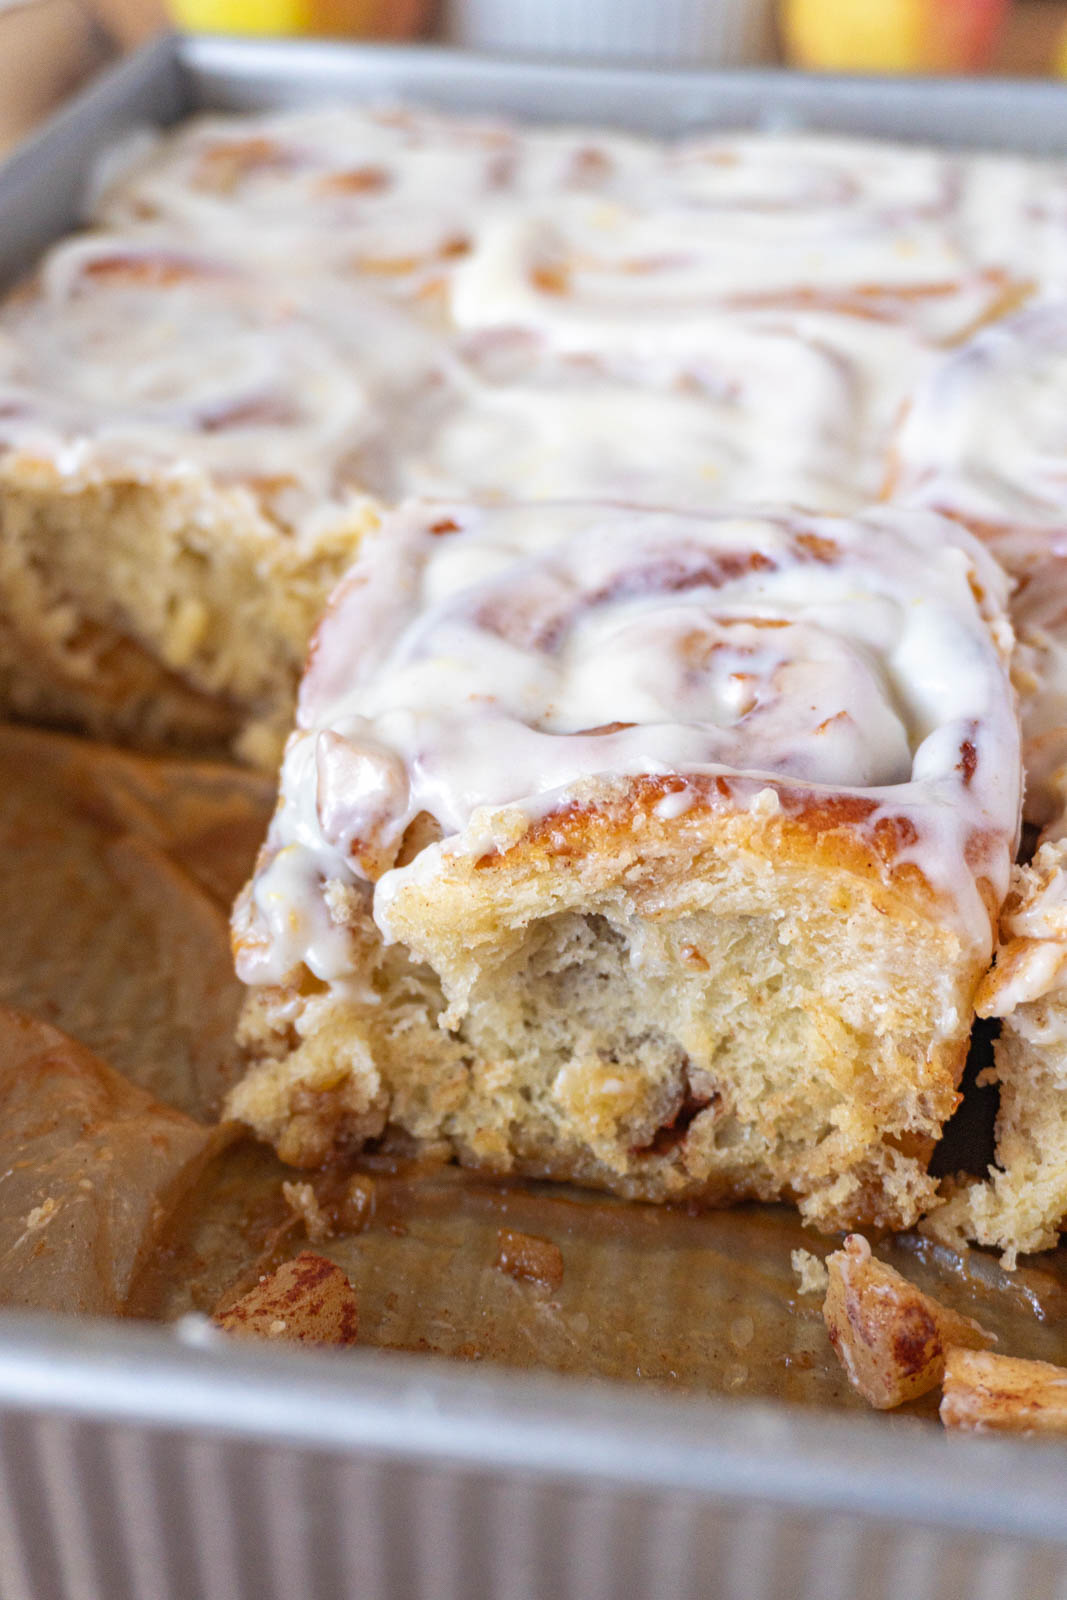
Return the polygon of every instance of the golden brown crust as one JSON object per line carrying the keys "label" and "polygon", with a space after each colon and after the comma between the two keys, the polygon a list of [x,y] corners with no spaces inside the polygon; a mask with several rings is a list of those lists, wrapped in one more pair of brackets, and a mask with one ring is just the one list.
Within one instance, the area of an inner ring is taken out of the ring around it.
{"label": "golden brown crust", "polygon": [[[853,793],[832,793],[745,778],[696,775],[644,776],[624,781],[600,780],[586,798],[573,800],[533,820],[517,840],[498,849],[489,849],[472,859],[474,872],[510,871],[531,874],[592,858],[610,861],[619,848],[629,849],[639,828],[643,847],[677,846],[677,827],[656,810],[672,796],[685,797],[684,832],[691,839],[704,830],[720,834],[725,827],[737,846],[847,872],[865,880],[865,892],[874,894],[888,914],[898,914],[905,905],[927,916],[936,915],[945,901],[914,861],[905,858],[918,839],[915,823],[907,814],[882,814],[877,800]],[[973,856],[979,858],[987,836],[976,829],[968,845]],[[774,795],[774,810],[760,809],[758,795]],[[449,856],[449,871],[463,872],[465,864],[459,856]],[[994,916],[997,902],[990,884],[983,891]]]}

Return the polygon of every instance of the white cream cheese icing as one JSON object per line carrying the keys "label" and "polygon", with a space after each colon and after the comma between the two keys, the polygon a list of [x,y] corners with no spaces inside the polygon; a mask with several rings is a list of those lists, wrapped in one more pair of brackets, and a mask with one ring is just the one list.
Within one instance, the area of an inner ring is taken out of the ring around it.
{"label": "white cream cheese icing", "polygon": [[920,149],[871,140],[727,133],[667,142],[590,129],[546,129],[393,108],[344,108],[253,117],[196,119],[146,152],[143,131],[126,155],[112,153],[95,189],[92,219],[103,225],[175,231],[264,257],[372,278],[386,292],[418,296],[443,287],[453,320],[462,327],[527,326],[551,335],[563,348],[702,343],[701,319],[722,309],[787,301],[844,305],[857,314],[912,325],[935,338],[956,338],[1039,279],[1061,277],[1067,264],[1064,164]]}
{"label": "white cream cheese icing", "polygon": [[907,502],[932,506],[984,525],[1001,561],[1014,571],[1024,571],[1051,551],[1067,553],[1067,299],[1046,298],[985,329],[959,350],[932,367],[916,390],[896,443],[896,497]]}
{"label": "white cream cheese icing", "polygon": [[834,510],[858,509],[884,492],[889,441],[908,397],[931,361],[931,351],[907,331],[835,314],[783,312],[724,315],[702,349],[689,352],[687,359],[554,354],[536,335],[518,331],[475,335],[457,343],[451,383],[408,414],[409,427],[396,452],[397,488],[400,494],[484,499],[615,498],[665,505],[700,506],[776,501]]}
{"label": "white cream cheese icing", "polygon": [[[54,462],[73,483],[114,470],[200,470],[234,481],[293,480],[268,495],[289,523],[309,504],[368,490],[391,502],[410,494],[509,499],[604,495],[700,507],[771,498],[831,510],[855,509],[884,490],[888,435],[930,362],[929,337],[956,336],[1065,263],[1063,164],[969,156],[849,139],[726,133],[666,142],[589,129],[516,128],[502,122],[388,108],[337,107],[252,117],[201,117],[156,140],[143,131],[106,158],[93,188],[92,219],[110,233],[61,246],[45,266],[36,303],[6,308],[0,333],[0,442]],[[486,375],[485,347],[518,340],[537,353],[505,379]],[[142,284],[98,270],[109,252],[150,263]]]}
{"label": "white cream cheese icing", "polygon": [[1061,218],[1041,213],[1035,199],[1064,189],[1063,168],[813,136],[721,135],[665,147],[662,165],[654,171],[655,196],[636,185],[615,195],[572,193],[496,206],[452,277],[452,311],[460,326],[519,325],[541,328],[563,348],[598,348],[639,337],[648,349],[703,343],[702,320],[711,312],[769,304],[838,307],[868,318],[912,325],[933,339],[957,339],[1013,298],[1023,296],[1041,271],[1063,270],[1064,232]]}
{"label": "white cream cheese icing", "polygon": [[411,495],[492,499],[615,498],[700,507],[767,499],[835,510],[856,509],[882,492],[892,428],[932,353],[907,331],[835,314],[781,311],[722,317],[706,349],[677,356],[559,355],[533,332],[449,334],[360,283],[339,282],[328,274],[287,276],[215,248],[188,249],[136,232],[91,235],[60,245],[45,261],[35,281],[0,312],[0,450],[10,461],[50,462],[69,486],[199,473],[227,485],[244,484],[286,529],[311,533],[364,493],[391,503]]}
{"label": "white cream cheese icing", "polygon": [[649,186],[647,175],[663,158],[654,141],[582,130],[518,128],[490,118],[456,117],[397,107],[330,107],[320,110],[245,117],[206,116],[194,119],[147,150],[140,132],[127,152],[113,150],[93,187],[91,219],[106,226],[137,226],[223,242],[230,250],[283,260],[287,271],[308,262],[374,280],[384,291],[418,295],[472,248],[484,217],[506,196],[593,191],[608,193]]}
{"label": "white cream cheese icing", "polygon": [[1020,693],[1027,786],[1027,815],[1037,824],[1054,823],[1067,809],[1067,300],[1048,297],[984,331],[962,348],[930,368],[909,406],[895,446],[894,497],[903,503],[934,507],[962,520],[975,530],[1017,581],[1009,609],[1019,640],[1015,670]]}

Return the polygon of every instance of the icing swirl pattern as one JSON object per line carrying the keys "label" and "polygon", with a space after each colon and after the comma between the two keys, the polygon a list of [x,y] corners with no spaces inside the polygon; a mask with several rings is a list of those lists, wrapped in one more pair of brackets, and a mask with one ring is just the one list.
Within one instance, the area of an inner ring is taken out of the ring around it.
{"label": "icing swirl pattern", "polygon": [[857,509],[883,493],[889,444],[900,412],[932,357],[908,331],[825,313],[769,312],[724,317],[703,351],[694,351],[687,362],[554,352],[529,331],[479,333],[457,343],[450,383],[411,411],[395,452],[395,494],[484,499],[618,498],[645,503],[713,508],[727,503],[773,502],[839,510]]}

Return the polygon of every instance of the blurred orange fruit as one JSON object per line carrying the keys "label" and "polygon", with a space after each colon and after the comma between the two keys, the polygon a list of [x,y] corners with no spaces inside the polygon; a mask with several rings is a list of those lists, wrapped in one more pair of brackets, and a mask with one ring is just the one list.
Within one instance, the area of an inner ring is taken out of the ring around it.
{"label": "blurred orange fruit", "polygon": [[191,31],[272,35],[312,34],[363,37],[396,38],[415,36],[426,17],[426,0],[169,0],[169,8],[177,25]]}
{"label": "blurred orange fruit", "polygon": [[789,59],[796,65],[819,70],[884,73],[954,72],[978,69],[987,64],[1007,8],[1007,0],[785,0],[782,9],[783,38]]}

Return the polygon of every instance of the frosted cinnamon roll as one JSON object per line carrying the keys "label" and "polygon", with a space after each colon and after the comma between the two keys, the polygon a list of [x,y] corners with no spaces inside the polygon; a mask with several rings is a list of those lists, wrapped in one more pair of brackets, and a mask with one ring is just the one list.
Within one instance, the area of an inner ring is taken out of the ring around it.
{"label": "frosted cinnamon roll", "polygon": [[65,713],[104,731],[202,740],[206,721],[219,739],[291,701],[310,630],[326,595],[376,514],[374,499],[392,418],[440,380],[440,348],[428,331],[396,308],[317,279],[263,275],[223,253],[109,233],[61,244],[0,313],[0,608],[7,697],[23,710]]}
{"label": "frosted cinnamon roll", "polygon": [[956,1100],[977,982],[985,969],[1017,835],[1020,772],[1001,575],[979,545],[934,516],[881,509],[850,519],[768,511],[701,516],[590,503],[486,508],[418,503],[393,515],[337,589],[313,642],[270,835],[233,919],[237,968],[249,991],[242,1032],[250,1067],[229,1108],[298,1164],[399,1127],[419,1140],[443,1140],[461,1161],[498,1170],[565,1177],[647,1199],[794,1198],[817,1225],[911,1223],[934,1197],[925,1159]]}
{"label": "frosted cinnamon roll", "polygon": [[995,1161],[987,1180],[961,1188],[933,1221],[939,1232],[1001,1248],[1010,1267],[1021,1254],[1054,1246],[1067,1211],[1067,850],[1062,837],[1067,827],[1067,401],[1067,303],[1047,300],[986,331],[934,368],[909,409],[896,449],[895,492],[899,498],[938,508],[975,529],[1016,581],[1009,608],[1018,640],[1014,673],[1019,692],[1028,819],[1044,829],[1044,840],[1032,863],[1017,868],[1002,916],[996,966],[980,988],[978,1010],[1001,1021],[993,1068],[1000,1092]]}
{"label": "frosted cinnamon roll", "polygon": [[650,183],[642,179],[609,196],[575,193],[529,198],[487,218],[476,247],[457,265],[451,287],[453,316],[461,326],[516,325],[540,328],[562,347],[701,348],[708,314],[767,307],[833,310],[914,329],[935,341],[954,340],[1025,299],[1045,265],[1063,266],[1062,227],[1035,218],[1033,200],[1041,191],[1041,167],[1020,161],[956,157],[881,143],[799,136],[727,135],[667,146]]}
{"label": "frosted cinnamon roll", "polygon": [[877,500],[885,487],[887,451],[901,411],[932,357],[928,347],[904,330],[828,313],[724,315],[705,349],[686,360],[555,353],[536,335],[515,331],[473,335],[457,344],[449,381],[409,410],[394,452],[395,494],[503,500],[547,498],[617,498],[649,504],[713,508],[727,504],[771,502],[843,511]]}
{"label": "frosted cinnamon roll", "polygon": [[429,111],[392,107],[337,107],[316,111],[248,117],[201,116],[161,139],[138,135],[110,153],[96,175],[91,210],[95,221],[108,227],[137,225],[226,243],[227,248],[285,260],[288,270],[310,263],[369,278],[389,293],[417,294],[431,292],[474,247],[483,220],[504,198],[533,193],[603,192],[633,185],[659,158],[658,147],[649,141],[601,132],[520,129],[494,119],[437,115]]}
{"label": "frosted cinnamon roll", "polygon": [[[990,1077],[1000,1085],[994,1161],[985,1180],[962,1187],[933,1221],[938,1232],[1001,1249],[1006,1265],[1014,1268],[1018,1255],[1053,1248],[1067,1219],[1067,557],[1036,557],[1043,534],[1035,540],[1033,563],[1022,572],[1009,606],[1018,638],[1014,674],[1020,695],[1027,816],[1044,831],[1033,862],[1014,868],[1011,893],[1002,912],[995,966],[979,988],[978,1014],[1001,1020]],[[1017,530],[1009,542],[1016,556],[1025,545]]]}
{"label": "frosted cinnamon roll", "polygon": [[1062,215],[1066,180],[1059,166],[1004,158],[961,156],[870,141],[799,135],[719,134],[668,143],[601,130],[518,128],[501,121],[443,116],[413,109],[340,107],[250,118],[204,117],[159,140],[142,135],[111,153],[97,176],[91,212],[98,224],[179,232],[297,265],[309,263],[372,278],[387,292],[440,299],[461,326],[512,325],[547,327],[571,346],[618,339],[635,314],[655,321],[652,342],[684,337],[708,310],[782,307],[832,309],[915,328],[934,338],[955,338],[1026,297],[1036,280],[1061,276],[1067,262]]}

